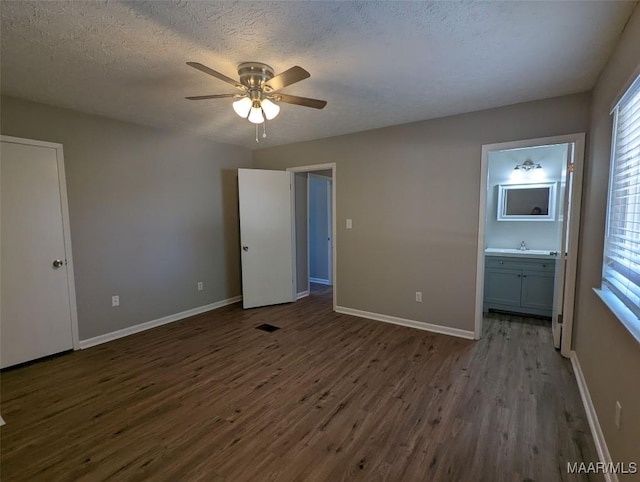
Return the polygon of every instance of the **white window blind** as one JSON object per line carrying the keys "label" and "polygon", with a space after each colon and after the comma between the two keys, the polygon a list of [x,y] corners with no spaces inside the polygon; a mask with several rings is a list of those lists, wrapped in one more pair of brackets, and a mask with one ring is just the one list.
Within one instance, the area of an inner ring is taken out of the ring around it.
{"label": "white window blind", "polygon": [[607,226],[603,264],[603,285],[611,290],[636,316],[640,317],[640,76],[628,90],[614,109],[614,128],[607,219]]}

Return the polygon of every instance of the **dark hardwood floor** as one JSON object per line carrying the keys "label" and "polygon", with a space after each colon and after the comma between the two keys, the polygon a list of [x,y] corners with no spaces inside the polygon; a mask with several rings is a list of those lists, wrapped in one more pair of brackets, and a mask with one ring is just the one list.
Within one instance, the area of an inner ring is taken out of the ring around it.
{"label": "dark hardwood floor", "polygon": [[[234,481],[529,481],[602,480],[599,476],[567,475],[567,462],[596,461],[596,455],[570,363],[552,348],[548,322],[497,314],[485,320],[483,339],[476,342],[332,313],[330,289],[315,286],[311,296],[293,304],[243,311],[238,304],[82,351],[2,372],[1,412],[7,424],[0,429],[0,473],[2,482],[52,480],[87,481],[109,480]],[[271,333],[254,329],[265,322],[282,329]]]}

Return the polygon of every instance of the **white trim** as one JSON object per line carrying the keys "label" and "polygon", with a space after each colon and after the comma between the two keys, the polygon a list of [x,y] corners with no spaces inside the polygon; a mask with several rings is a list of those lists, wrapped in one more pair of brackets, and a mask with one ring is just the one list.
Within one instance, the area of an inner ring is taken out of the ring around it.
{"label": "white trim", "polygon": [[[331,162],[333,163],[328,163],[309,165],[293,167],[286,168],[287,171],[298,172],[302,172],[319,171],[333,169],[335,166],[335,162]],[[332,173],[332,175],[334,174],[336,173]]]}
{"label": "white trim", "polygon": [[324,279],[309,277],[310,284],[311,283],[315,283],[325,285],[331,285],[331,283],[329,279]]}
{"label": "white trim", "polygon": [[[307,289],[310,293],[311,290],[310,271],[310,197],[309,193],[310,187],[310,173],[306,173],[306,217],[305,222],[306,226],[306,267],[307,285]],[[296,269],[297,272],[297,266]]]}
{"label": "white trim", "polygon": [[328,222],[327,229],[329,230],[328,255],[329,258],[327,262],[328,275],[328,279],[329,285],[333,285],[333,273],[332,269],[333,265],[332,261],[333,257],[333,248],[332,239],[334,234],[332,229],[333,227],[332,214],[333,212],[331,204],[332,204],[332,199],[333,183],[331,179],[329,179],[327,185],[327,206]]}
{"label": "white trim", "polygon": [[[288,171],[297,172],[306,172],[330,169],[332,170],[332,260],[333,266],[332,270],[333,282],[333,310],[337,311],[338,282],[337,259],[337,252],[336,248],[337,244],[337,175],[336,162],[319,164],[305,166],[291,167],[287,168]],[[307,217],[307,225],[308,223],[308,215]]]}
{"label": "white trim", "polygon": [[40,147],[46,147],[56,149],[63,145],[59,143],[55,143],[47,141],[43,141],[31,139],[17,137],[4,135],[0,135],[0,141],[11,142],[11,143],[22,144]]}
{"label": "white trim", "polygon": [[290,193],[290,208],[291,206],[290,215],[291,234],[292,258],[292,278],[291,295],[292,293],[291,301],[295,301],[297,293],[297,266],[296,262],[297,252],[296,227],[295,196],[295,174],[291,172],[289,173]]}
{"label": "white trim", "polygon": [[571,215],[567,232],[569,253],[566,259],[564,300],[563,301],[563,319],[561,345],[561,354],[566,357],[571,357],[574,308],[577,279],[578,253],[581,216],[581,208],[583,189],[584,157],[585,149],[585,133],[575,134],[573,166],[574,165],[572,195],[573,199],[569,200],[571,208]]}
{"label": "white trim", "polygon": [[475,315],[474,324],[474,339],[479,340],[481,337],[484,297],[484,283],[485,261],[485,235],[486,217],[488,174],[488,156],[489,150],[488,146],[482,145],[480,184],[478,237],[477,246],[477,262],[476,285]]}
{"label": "white trim", "polygon": [[487,192],[488,180],[488,156],[490,152],[500,150],[521,149],[540,146],[564,144],[574,144],[575,148],[574,159],[574,172],[572,197],[570,204],[572,212],[568,235],[569,239],[569,252],[567,258],[564,298],[562,338],[561,347],[561,354],[566,357],[570,357],[572,338],[573,316],[577,268],[578,242],[581,208],[585,139],[585,133],[572,134],[482,145],[477,251],[476,295],[475,306],[474,333],[476,340],[480,338],[482,329],[484,286],[484,258]]}
{"label": "white trim", "polygon": [[242,300],[242,295],[230,298],[206,305],[188,310],[151,321],[146,322],[98,336],[84,340],[79,341],[80,349],[84,349],[108,342],[170,323],[177,321],[196,315],[236,303]]}
{"label": "white trim", "polygon": [[310,290],[305,290],[307,291],[304,291],[297,293],[296,298],[298,300],[305,297],[308,297],[310,292],[308,291]]}
{"label": "white trim", "polygon": [[[606,441],[595,410],[577,354],[575,351],[570,351],[570,357],[578,387],[586,413],[589,425],[599,459],[607,465],[612,463],[612,459],[607,446]],[[617,474],[606,471],[603,474],[607,482],[618,482]]]}
{"label": "white trim", "polygon": [[0,135],[0,141],[33,146],[50,148],[55,149],[57,161],[58,178],[60,197],[63,233],[63,239],[65,250],[65,254],[70,313],[71,321],[72,345],[74,350],[80,349],[77,309],[74,272],[72,252],[70,228],[68,202],[64,161],[63,145],[59,143],[55,143],[3,135]]}
{"label": "white trim", "polygon": [[354,316],[393,324],[416,329],[468,339],[474,339],[474,332],[470,331],[422,322],[381,314],[344,307],[337,306],[335,312]]}
{"label": "white trim", "polygon": [[[526,184],[516,184],[504,183],[498,184],[497,221],[521,221],[532,222],[556,221],[556,188],[557,182],[542,182],[544,183]],[[543,214],[533,215],[529,213],[525,215],[513,215],[507,214],[507,200],[508,196],[506,192],[510,190],[534,189],[537,188],[549,188],[549,200],[547,204],[547,215]]]}

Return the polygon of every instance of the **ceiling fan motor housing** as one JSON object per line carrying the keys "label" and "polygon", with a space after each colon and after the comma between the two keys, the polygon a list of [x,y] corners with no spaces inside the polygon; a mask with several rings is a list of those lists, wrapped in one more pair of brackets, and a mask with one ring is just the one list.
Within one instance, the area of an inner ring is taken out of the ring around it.
{"label": "ceiling fan motor housing", "polygon": [[263,85],[268,81],[274,77],[274,71],[272,67],[266,64],[257,62],[246,62],[238,65],[238,73],[241,83],[246,86],[249,90],[256,89],[264,89]]}

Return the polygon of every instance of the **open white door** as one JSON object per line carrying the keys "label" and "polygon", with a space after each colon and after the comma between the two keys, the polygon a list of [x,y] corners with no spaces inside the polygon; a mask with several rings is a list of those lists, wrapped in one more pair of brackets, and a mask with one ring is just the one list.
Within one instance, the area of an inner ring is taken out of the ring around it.
{"label": "open white door", "polygon": [[241,244],[243,308],[250,308],[290,302],[296,300],[295,287],[294,256],[291,185],[292,173],[285,171],[238,169],[239,195],[240,231]]}
{"label": "open white door", "polygon": [[60,191],[64,188],[60,181],[64,177],[61,147],[48,147],[46,143],[3,137],[0,150],[1,246],[1,283],[0,366],[3,368],[57,353],[73,348],[72,310],[75,306],[70,293],[70,267],[67,262],[70,257],[70,246],[65,237],[63,222],[63,210],[66,206]]}
{"label": "open white door", "polygon": [[328,228],[327,228],[329,235],[327,238],[327,248],[328,254],[327,258],[328,264],[328,277],[329,285],[333,285],[333,272],[332,268],[333,264],[333,251],[332,247],[333,241],[333,233],[332,226],[333,228],[332,209],[332,195],[333,183],[330,179],[327,184],[327,214]]}
{"label": "open white door", "polygon": [[554,291],[554,299],[552,317],[552,325],[553,343],[555,348],[560,348],[561,343],[566,269],[568,252],[568,227],[570,226],[571,208],[571,200],[573,179],[574,143],[567,144],[566,161],[566,165],[562,171],[559,189],[559,214],[561,221],[559,225],[557,240],[556,245],[557,256],[555,268]]}

